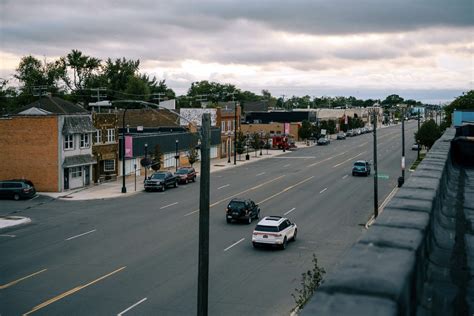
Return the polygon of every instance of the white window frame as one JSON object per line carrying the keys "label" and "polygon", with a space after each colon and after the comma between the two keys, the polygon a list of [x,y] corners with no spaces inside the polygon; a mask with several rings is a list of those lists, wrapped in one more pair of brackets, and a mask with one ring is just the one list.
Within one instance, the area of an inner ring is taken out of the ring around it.
{"label": "white window frame", "polygon": [[90,146],[90,135],[87,133],[82,133],[80,139],[80,148],[89,148]]}
{"label": "white window frame", "polygon": [[[109,160],[104,160],[104,172],[111,172],[115,171],[115,160],[113,159],[107,159]],[[110,164],[112,164],[112,166],[110,169]]]}
{"label": "white window frame", "polygon": [[81,166],[77,167],[72,167],[70,170],[71,179],[72,178],[81,178],[82,176],[82,171],[83,167]]}
{"label": "white window frame", "polygon": [[221,132],[224,133],[225,131],[225,121],[222,121],[221,124]]}
{"label": "white window frame", "polygon": [[101,129],[97,129],[96,131],[95,138],[95,143],[102,143],[102,131]]}
{"label": "white window frame", "polygon": [[115,129],[107,129],[107,141],[108,143],[112,143],[116,141],[115,133]]}
{"label": "white window frame", "polygon": [[64,136],[64,150],[74,150],[74,136],[73,134],[69,134]]}

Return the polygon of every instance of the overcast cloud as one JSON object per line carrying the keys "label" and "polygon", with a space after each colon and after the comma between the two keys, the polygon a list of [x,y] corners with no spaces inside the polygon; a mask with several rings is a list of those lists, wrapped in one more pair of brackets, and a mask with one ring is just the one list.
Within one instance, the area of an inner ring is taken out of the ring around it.
{"label": "overcast cloud", "polygon": [[412,93],[420,99],[440,101],[450,99],[473,87],[473,57],[474,11],[472,0],[401,0],[387,1],[375,0],[243,1],[25,1],[0,0],[0,76],[4,78],[11,76],[21,57],[29,54],[52,59],[62,56],[74,49],[101,59],[122,57],[141,60],[141,70],[162,79],[179,94],[184,93],[192,81],[211,80],[235,84],[239,87],[259,93],[261,89],[268,88],[274,94],[343,95],[358,94],[362,97],[384,97],[386,93]]}

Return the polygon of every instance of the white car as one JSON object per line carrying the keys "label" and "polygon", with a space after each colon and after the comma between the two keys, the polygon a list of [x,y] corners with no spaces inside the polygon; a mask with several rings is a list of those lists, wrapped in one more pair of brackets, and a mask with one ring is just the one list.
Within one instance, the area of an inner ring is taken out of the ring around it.
{"label": "white car", "polygon": [[256,247],[266,245],[274,245],[278,246],[282,249],[286,248],[288,241],[295,241],[297,234],[297,225],[286,218],[278,216],[268,216],[259,221],[256,227],[253,232],[252,239],[253,246]]}

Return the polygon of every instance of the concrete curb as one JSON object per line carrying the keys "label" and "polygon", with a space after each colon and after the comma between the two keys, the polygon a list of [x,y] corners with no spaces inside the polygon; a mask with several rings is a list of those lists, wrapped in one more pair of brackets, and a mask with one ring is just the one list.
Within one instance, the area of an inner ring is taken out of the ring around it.
{"label": "concrete curb", "polygon": [[23,226],[29,225],[33,222],[30,218],[21,216],[0,216],[0,233],[4,233],[15,230]]}

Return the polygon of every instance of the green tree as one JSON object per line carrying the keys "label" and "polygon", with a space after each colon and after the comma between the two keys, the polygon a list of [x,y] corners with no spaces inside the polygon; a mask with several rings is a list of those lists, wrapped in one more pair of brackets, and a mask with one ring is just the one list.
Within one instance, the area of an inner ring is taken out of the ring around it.
{"label": "green tree", "polygon": [[420,145],[425,146],[429,149],[432,147],[435,142],[441,135],[441,131],[439,127],[435,122],[434,120],[428,120],[421,125],[419,131],[415,133],[415,139]]}
{"label": "green tree", "polygon": [[302,124],[298,132],[299,133],[299,137],[304,140],[309,139],[307,138],[311,137],[312,131],[312,127],[311,123],[307,120],[303,120],[302,123]]}
{"label": "green tree", "polygon": [[[84,55],[81,51],[73,49],[71,52],[64,57],[61,57],[57,63],[58,67],[63,70],[61,74],[61,78],[70,90],[75,91],[79,94],[83,94],[83,91],[93,76],[96,75],[100,68],[101,63],[100,59]],[[68,74],[68,73],[72,72],[72,81],[71,79]]]}
{"label": "green tree", "polygon": [[162,164],[161,158],[162,154],[160,148],[161,147],[157,144],[154,148],[154,150],[152,162],[151,168],[155,171],[158,171],[161,167],[161,162]]}
{"label": "green tree", "polygon": [[187,158],[192,167],[194,163],[198,161],[198,152],[195,146],[191,146],[188,152]]}
{"label": "green tree", "polygon": [[128,78],[128,82],[127,82],[125,91],[124,91],[126,95],[126,98],[130,99],[139,100],[148,100],[150,95],[150,89],[148,83],[140,77],[138,76],[133,75]]}
{"label": "green tree", "polygon": [[238,131],[236,137],[236,151],[238,155],[239,153],[239,160],[242,153],[244,153],[244,148],[246,140],[246,136],[244,135],[242,131]]}
{"label": "green tree", "polygon": [[452,124],[451,116],[455,109],[461,110],[470,109],[474,109],[474,90],[471,90],[466,93],[464,93],[444,108],[445,114],[445,121],[446,121],[445,125],[447,126],[451,126]]}
{"label": "green tree", "polygon": [[253,133],[251,137],[251,146],[255,151],[255,156],[257,156],[257,151],[260,147],[260,137],[258,133]]}

